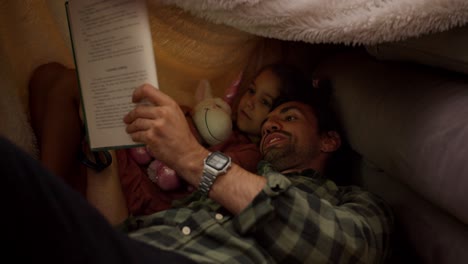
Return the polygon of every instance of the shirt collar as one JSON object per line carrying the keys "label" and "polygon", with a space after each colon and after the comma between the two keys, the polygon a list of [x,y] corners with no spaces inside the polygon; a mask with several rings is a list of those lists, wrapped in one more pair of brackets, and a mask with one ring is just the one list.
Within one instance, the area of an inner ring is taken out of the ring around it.
{"label": "shirt collar", "polygon": [[316,179],[321,178],[321,174],[315,170],[310,168],[301,171],[286,173],[283,175],[288,176],[301,176],[308,177]]}
{"label": "shirt collar", "polygon": [[[318,179],[322,177],[320,173],[317,171],[311,168],[300,171],[282,174],[289,177],[294,176],[298,176],[309,177],[314,179]],[[258,170],[260,174],[264,175],[265,172],[270,171],[275,171],[272,165],[266,161],[262,160],[259,164],[258,166]]]}

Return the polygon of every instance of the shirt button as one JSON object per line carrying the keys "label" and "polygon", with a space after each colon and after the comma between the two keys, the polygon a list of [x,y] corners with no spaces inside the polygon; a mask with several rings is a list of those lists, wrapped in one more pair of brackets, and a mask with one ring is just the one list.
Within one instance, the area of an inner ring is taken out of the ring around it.
{"label": "shirt button", "polygon": [[220,220],[224,219],[223,218],[223,215],[219,213],[218,212],[215,216],[215,219]]}
{"label": "shirt button", "polygon": [[185,235],[189,235],[191,232],[191,231],[190,227],[186,226],[185,225],[182,229],[182,233]]}

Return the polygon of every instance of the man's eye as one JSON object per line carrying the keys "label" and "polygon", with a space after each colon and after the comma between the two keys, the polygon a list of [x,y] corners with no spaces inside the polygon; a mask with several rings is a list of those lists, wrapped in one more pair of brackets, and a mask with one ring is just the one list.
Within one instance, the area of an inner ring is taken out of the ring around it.
{"label": "man's eye", "polygon": [[286,116],[285,119],[287,121],[293,121],[297,119],[296,117],[292,116]]}
{"label": "man's eye", "polygon": [[248,89],[248,93],[253,94],[255,94],[255,89],[253,87],[249,87]]}

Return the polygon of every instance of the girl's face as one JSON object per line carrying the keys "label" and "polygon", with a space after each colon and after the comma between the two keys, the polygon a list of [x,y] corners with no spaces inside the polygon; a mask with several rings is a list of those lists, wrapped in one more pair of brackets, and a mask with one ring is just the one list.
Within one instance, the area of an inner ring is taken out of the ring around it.
{"label": "girl's face", "polygon": [[263,122],[267,115],[271,110],[274,100],[278,97],[280,92],[279,89],[280,81],[276,75],[268,68],[260,73],[250,85],[246,92],[244,93],[239,102],[237,110],[237,125],[240,130],[248,134],[257,136],[260,135],[262,121]]}

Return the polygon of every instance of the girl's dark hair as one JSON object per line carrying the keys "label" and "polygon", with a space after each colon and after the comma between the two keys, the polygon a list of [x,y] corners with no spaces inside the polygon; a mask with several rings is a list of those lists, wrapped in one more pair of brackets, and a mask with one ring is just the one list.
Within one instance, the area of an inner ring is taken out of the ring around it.
{"label": "girl's dark hair", "polygon": [[327,80],[319,80],[314,81],[306,76],[301,70],[293,65],[282,63],[276,63],[267,65],[260,69],[259,74],[265,70],[271,70],[276,77],[280,80],[280,93],[277,99],[273,103],[272,109],[286,102],[293,101],[297,101],[305,103],[309,105],[314,109],[318,122],[319,132],[336,131],[341,134],[339,123],[332,105],[332,88],[330,84]]}
{"label": "girl's dark hair", "polygon": [[310,79],[298,68],[293,65],[279,62],[279,63],[269,64],[263,67],[259,70],[257,75],[266,70],[270,70],[279,80],[280,84],[279,91],[279,95],[273,102],[272,109],[276,108],[276,107],[285,102],[297,100],[309,94],[312,89],[312,83]]}

